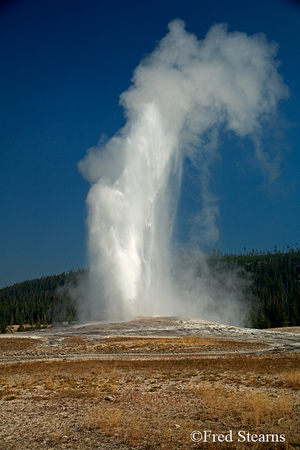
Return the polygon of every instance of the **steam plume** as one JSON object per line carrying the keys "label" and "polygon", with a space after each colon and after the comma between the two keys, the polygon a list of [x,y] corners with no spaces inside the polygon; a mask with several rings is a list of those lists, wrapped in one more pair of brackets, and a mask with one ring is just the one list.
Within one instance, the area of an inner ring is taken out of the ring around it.
{"label": "steam plume", "polygon": [[189,160],[198,171],[202,210],[194,220],[204,240],[214,242],[219,238],[216,223],[219,208],[209,192],[210,165],[216,156],[220,129],[231,131],[240,137],[251,136],[262,171],[272,179],[276,176],[278,168],[262,148],[259,137],[268,118],[275,112],[277,103],[289,94],[277,70],[276,44],[268,43],[263,34],[249,36],[239,32],[229,33],[225,25],[213,25],[202,42],[185,30],[185,24],[180,20],[174,20],[168,25],[169,31],[156,48],[135,70],[130,88],[120,96],[120,101],[125,110],[127,121],[125,126],[105,144],[91,149],[79,164],[79,171],[92,184],[87,198],[90,268],[86,300],[90,318],[120,320],[137,315],[188,314],[236,322],[240,312],[238,290],[231,285],[223,295],[221,303],[216,300],[220,295],[220,280],[212,280],[210,271],[201,253],[196,257],[203,262],[201,278],[195,278],[185,253],[181,261],[186,261],[178,268],[173,262],[171,243],[182,179],[184,161]]}

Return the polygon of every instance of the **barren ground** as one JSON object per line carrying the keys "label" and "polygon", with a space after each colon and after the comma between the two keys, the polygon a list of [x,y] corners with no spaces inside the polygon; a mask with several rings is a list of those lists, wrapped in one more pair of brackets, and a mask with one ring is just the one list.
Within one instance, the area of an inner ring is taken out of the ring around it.
{"label": "barren ground", "polygon": [[[108,323],[82,324],[44,330],[0,336],[0,450],[80,449],[84,450],[107,449],[220,449],[227,448],[300,449],[300,341],[299,328],[268,331],[244,329],[201,321],[170,318],[142,318],[131,322],[114,324]],[[206,442],[193,442],[190,436],[193,431],[212,431]],[[223,438],[227,435],[228,443]]]}

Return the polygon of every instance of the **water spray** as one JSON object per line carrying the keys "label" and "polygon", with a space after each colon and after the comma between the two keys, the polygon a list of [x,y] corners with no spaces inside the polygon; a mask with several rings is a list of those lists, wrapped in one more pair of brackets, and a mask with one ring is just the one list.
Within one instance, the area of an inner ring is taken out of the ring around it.
{"label": "water spray", "polygon": [[250,136],[259,150],[261,167],[271,175],[275,170],[260,145],[259,137],[267,120],[274,112],[279,101],[287,96],[287,90],[279,73],[276,59],[277,45],[268,42],[263,34],[251,36],[239,32],[229,33],[225,25],[216,25],[211,28],[203,41],[185,30],[185,24],[180,20],[174,20],[168,25],[169,31],[150,55],[145,58],[135,70],[131,87],[119,97],[128,121],[106,144],[90,149],[79,165],[79,170],[92,185],[87,198],[88,212],[88,248],[90,260],[89,279],[85,294],[86,317],[90,319],[122,320],[141,315],[192,315],[203,318],[236,321],[243,309],[239,302],[239,294],[231,289],[228,301],[224,292],[221,304],[216,301],[219,296],[217,283],[212,280],[207,266],[202,277],[191,276],[190,269],[183,273],[184,267],[174,263],[172,240],[183,173],[184,162],[187,158],[200,169],[202,210],[197,212],[208,236],[218,237],[216,218],[218,210],[209,193],[209,167],[218,149],[219,129],[230,131],[241,137]]}

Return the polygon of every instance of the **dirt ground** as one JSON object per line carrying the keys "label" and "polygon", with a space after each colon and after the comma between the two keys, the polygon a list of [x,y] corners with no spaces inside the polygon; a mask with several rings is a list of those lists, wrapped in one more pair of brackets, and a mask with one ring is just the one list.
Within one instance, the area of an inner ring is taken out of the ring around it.
{"label": "dirt ground", "polygon": [[31,332],[9,334],[0,336],[0,450],[80,449],[84,450],[107,449],[220,449],[227,448],[300,449],[300,343],[299,328],[269,331],[238,328],[192,319],[162,318],[140,318],[131,322],[113,323],[77,324]]}

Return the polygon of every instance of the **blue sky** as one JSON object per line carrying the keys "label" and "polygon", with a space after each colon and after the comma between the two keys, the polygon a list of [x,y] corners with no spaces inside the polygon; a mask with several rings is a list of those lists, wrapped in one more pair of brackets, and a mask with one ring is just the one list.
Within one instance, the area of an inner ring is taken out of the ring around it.
{"label": "blue sky", "polygon": [[[184,19],[188,29],[202,39],[213,23],[227,22],[230,31],[238,30],[251,34],[263,31],[269,40],[279,42],[278,58],[281,62],[280,72],[290,89],[290,98],[280,105],[283,128],[274,130],[273,144],[280,148],[281,157],[280,176],[270,185],[251,162],[250,142],[241,142],[229,136],[225,137],[220,150],[221,157],[212,168],[211,189],[219,199],[219,222],[220,238],[215,246],[225,252],[249,250],[271,250],[300,242],[299,128],[300,116],[300,7],[294,2],[279,0],[240,1],[164,0],[18,0],[5,2],[0,8],[0,218],[0,287],[20,281],[79,268],[86,267],[86,210],[85,201],[89,185],[78,172],[76,165],[90,147],[96,145],[103,133],[110,137],[125,123],[123,108],[119,106],[119,95],[129,87],[133,71],[145,55],[151,52],[156,44],[167,33],[167,23],[176,18]],[[197,207],[188,196],[181,201],[182,217],[188,214],[188,209]],[[183,225],[178,233],[183,240],[187,231]]]}

